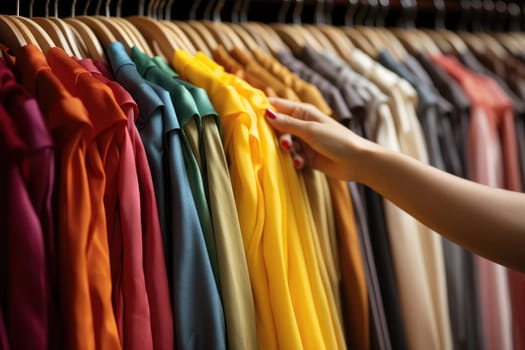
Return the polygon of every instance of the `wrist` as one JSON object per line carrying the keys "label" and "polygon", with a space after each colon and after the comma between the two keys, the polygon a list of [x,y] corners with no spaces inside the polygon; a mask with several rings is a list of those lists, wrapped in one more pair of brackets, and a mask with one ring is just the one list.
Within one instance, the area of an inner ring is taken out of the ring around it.
{"label": "wrist", "polygon": [[354,168],[354,173],[355,181],[368,186],[373,186],[374,179],[377,177],[382,170],[380,164],[382,158],[388,150],[370,141],[367,141],[358,147],[355,153]]}

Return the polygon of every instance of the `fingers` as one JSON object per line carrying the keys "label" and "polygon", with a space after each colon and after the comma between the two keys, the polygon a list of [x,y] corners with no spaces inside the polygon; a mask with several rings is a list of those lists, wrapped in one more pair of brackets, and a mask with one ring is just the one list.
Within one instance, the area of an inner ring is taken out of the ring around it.
{"label": "fingers", "polygon": [[305,136],[308,130],[308,124],[311,123],[306,121],[297,119],[285,114],[277,113],[270,109],[266,109],[266,118],[270,125],[274,128],[281,133],[287,133],[301,137]]}
{"label": "fingers", "polygon": [[279,143],[282,148],[287,151],[291,151],[292,149],[293,144],[291,135],[287,133],[283,134],[279,137]]}
{"label": "fingers", "polygon": [[305,161],[304,157],[301,153],[303,148],[302,144],[296,140],[294,140],[290,134],[282,134],[279,138],[279,144],[285,151],[290,152],[292,157],[293,163],[296,168],[301,169],[305,165]]}
{"label": "fingers", "polygon": [[278,98],[268,98],[269,102],[273,105],[278,112],[289,115],[302,120],[318,121],[322,120],[323,113],[313,106],[313,105],[305,103],[292,101],[286,99]]}

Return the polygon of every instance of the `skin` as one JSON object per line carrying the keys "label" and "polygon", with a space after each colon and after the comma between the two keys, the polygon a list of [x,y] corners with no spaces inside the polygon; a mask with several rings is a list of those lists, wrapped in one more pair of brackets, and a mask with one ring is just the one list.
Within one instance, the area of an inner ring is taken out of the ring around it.
{"label": "skin", "polygon": [[310,166],[321,171],[334,178],[362,183],[372,188],[383,196],[438,233],[471,251],[505,266],[525,272],[525,194],[493,188],[463,179],[439,170],[400,153],[396,153],[360,137],[311,105],[293,102],[271,97],[270,102],[278,112],[266,111],[267,122],[279,133],[281,146],[291,153],[296,167]]}

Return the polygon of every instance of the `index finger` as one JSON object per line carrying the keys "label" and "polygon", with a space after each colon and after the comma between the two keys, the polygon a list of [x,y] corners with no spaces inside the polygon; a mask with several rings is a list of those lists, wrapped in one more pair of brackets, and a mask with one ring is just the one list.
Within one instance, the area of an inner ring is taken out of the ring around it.
{"label": "index finger", "polygon": [[286,99],[274,97],[269,97],[268,100],[278,111],[280,113],[286,114],[291,116],[295,118],[307,121],[322,121],[323,113],[318,110],[315,106],[307,103],[291,101]]}

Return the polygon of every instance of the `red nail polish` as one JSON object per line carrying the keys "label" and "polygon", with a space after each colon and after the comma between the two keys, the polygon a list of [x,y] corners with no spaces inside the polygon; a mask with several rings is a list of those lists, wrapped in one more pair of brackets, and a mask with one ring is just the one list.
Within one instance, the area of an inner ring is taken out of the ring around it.
{"label": "red nail polish", "polygon": [[266,115],[269,116],[267,117],[271,119],[275,119],[277,118],[277,114],[272,110],[270,109],[266,109]]}
{"label": "red nail polish", "polygon": [[286,149],[286,150],[290,150],[291,146],[290,142],[287,140],[283,140],[281,143],[282,147]]}
{"label": "red nail polish", "polygon": [[295,168],[299,168],[303,165],[303,161],[301,159],[297,158],[296,157],[293,161],[294,165]]}

